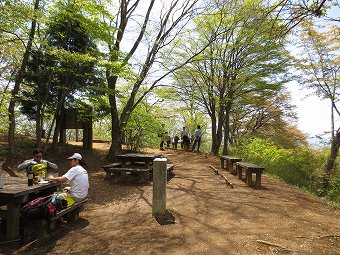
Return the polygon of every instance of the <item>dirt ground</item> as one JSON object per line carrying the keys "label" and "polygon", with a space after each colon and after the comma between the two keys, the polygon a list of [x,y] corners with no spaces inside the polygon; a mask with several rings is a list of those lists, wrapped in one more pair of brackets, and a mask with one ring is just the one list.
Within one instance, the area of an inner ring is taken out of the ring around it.
{"label": "dirt ground", "polygon": [[[175,164],[174,176],[167,184],[167,208],[175,218],[175,224],[160,225],[152,215],[152,183],[136,184],[118,184],[106,179],[101,166],[109,162],[104,159],[110,145],[96,143],[92,152],[83,151],[75,145],[55,155],[49,155],[44,158],[59,164],[62,173],[68,169],[67,155],[77,151],[83,154],[88,163],[87,169],[90,175],[90,199],[77,222],[70,224],[64,223],[53,232],[50,237],[42,242],[33,241],[22,245],[13,243],[0,245],[0,254],[162,254],[210,254],[214,255],[259,254],[326,254],[333,255],[340,254],[340,211],[338,207],[329,205],[317,197],[304,193],[293,187],[288,186],[266,175],[262,176],[262,188],[248,188],[244,182],[220,168],[219,158],[207,155],[170,149],[163,151],[149,149],[148,152],[160,153],[167,157],[169,163]],[[227,185],[221,175],[216,175],[210,166],[214,166],[233,184],[233,188]],[[8,169],[12,169],[17,162],[8,162]]]}

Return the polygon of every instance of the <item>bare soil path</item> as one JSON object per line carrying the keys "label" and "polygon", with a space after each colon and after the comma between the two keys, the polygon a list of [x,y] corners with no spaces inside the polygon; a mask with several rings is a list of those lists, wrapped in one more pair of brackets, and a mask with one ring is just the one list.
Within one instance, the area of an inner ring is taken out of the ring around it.
{"label": "bare soil path", "polygon": [[[244,182],[227,172],[224,173],[233,185],[232,189],[227,186],[221,175],[216,175],[208,165],[212,165],[221,171],[218,158],[206,155],[178,150],[168,150],[161,152],[175,166],[174,171],[175,175],[167,184],[167,208],[175,216],[176,224],[160,225],[152,216],[152,184],[116,184],[104,179],[105,174],[100,167],[106,163],[103,158],[109,148],[107,144],[95,144],[96,149],[92,152],[83,152],[88,162],[88,170],[90,174],[90,199],[81,215],[81,219],[75,223],[62,225],[43,243],[32,242],[20,247],[12,245],[0,245],[0,253],[5,254],[172,254],[180,255],[189,254],[224,254],[320,254],[335,255],[340,254],[340,215],[339,208],[327,204],[320,199],[283,184],[270,177],[264,175],[262,179],[263,188],[257,189],[247,187]],[[67,167],[64,161],[66,154],[59,158],[61,167],[66,171]],[[50,156],[51,160],[57,162],[58,158]],[[147,151],[160,153],[157,149]]]}

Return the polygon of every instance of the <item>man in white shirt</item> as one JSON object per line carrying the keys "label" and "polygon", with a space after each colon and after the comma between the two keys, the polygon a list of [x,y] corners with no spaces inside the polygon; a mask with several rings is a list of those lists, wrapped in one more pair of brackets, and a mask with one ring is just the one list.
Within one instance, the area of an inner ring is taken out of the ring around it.
{"label": "man in white shirt", "polygon": [[80,201],[84,199],[88,196],[88,192],[89,184],[88,175],[87,171],[82,167],[86,165],[86,164],[83,160],[82,156],[78,153],[75,153],[70,157],[67,159],[70,160],[71,167],[68,171],[67,173],[60,177],[56,177],[50,176],[48,180],[59,183],[64,183],[69,182],[71,187],[70,188],[69,192],[67,196],[72,198],[76,202]]}

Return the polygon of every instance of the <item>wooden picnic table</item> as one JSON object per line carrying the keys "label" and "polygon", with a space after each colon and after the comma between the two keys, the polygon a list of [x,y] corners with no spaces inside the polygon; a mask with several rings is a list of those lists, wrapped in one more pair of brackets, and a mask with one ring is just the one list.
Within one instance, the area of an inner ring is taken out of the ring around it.
{"label": "wooden picnic table", "polygon": [[0,205],[7,205],[7,239],[10,240],[18,238],[20,235],[20,212],[21,204],[29,201],[29,195],[38,195],[39,193],[50,194],[56,191],[61,184],[58,183],[35,184],[32,186],[28,186],[27,182],[27,178],[17,177],[11,177],[6,179],[3,187],[0,191]]}
{"label": "wooden picnic table", "polygon": [[131,179],[135,180],[139,183],[145,182],[146,180],[150,179],[150,175],[152,174],[152,168],[153,160],[158,157],[162,157],[160,155],[152,154],[127,153],[129,154],[121,154],[116,156],[116,163],[110,164],[102,167],[106,173],[108,177],[112,177],[115,182],[126,180],[130,178]]}
{"label": "wooden picnic table", "polygon": [[[235,163],[243,161],[242,160],[241,158],[225,155],[221,155],[220,158],[221,164],[221,168],[224,169],[225,169],[231,173],[234,173],[234,167],[233,167]],[[224,164],[224,163],[226,160],[226,168]]]}

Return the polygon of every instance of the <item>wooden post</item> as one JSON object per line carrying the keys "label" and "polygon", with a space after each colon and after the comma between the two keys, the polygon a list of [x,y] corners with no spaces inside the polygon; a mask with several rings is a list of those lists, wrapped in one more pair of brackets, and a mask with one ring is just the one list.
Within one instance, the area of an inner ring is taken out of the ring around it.
{"label": "wooden post", "polygon": [[165,158],[156,158],[153,162],[153,191],[152,210],[152,214],[155,216],[165,215],[166,211],[166,194],[167,172],[167,159]]}

